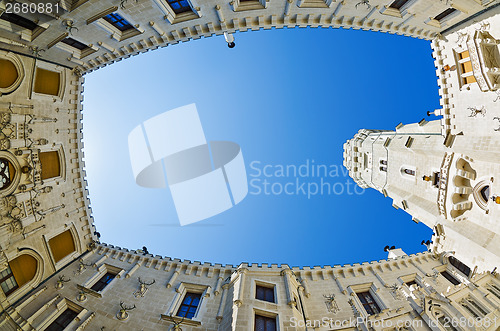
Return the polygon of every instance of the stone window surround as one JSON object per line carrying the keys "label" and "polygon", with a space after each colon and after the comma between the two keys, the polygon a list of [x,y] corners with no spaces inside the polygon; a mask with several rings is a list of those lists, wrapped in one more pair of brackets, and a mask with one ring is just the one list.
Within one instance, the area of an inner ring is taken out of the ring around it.
{"label": "stone window surround", "polygon": [[273,318],[276,320],[276,331],[284,330],[284,328],[282,327],[280,318],[278,313],[260,309],[256,308],[253,308],[253,312],[251,321],[250,330],[255,330],[255,316],[258,315],[266,317]]}
{"label": "stone window surround", "polygon": [[395,0],[390,0],[390,1],[387,5],[383,6],[381,10],[380,11],[381,14],[398,17],[402,18],[408,14],[408,9],[419,0],[408,0],[400,9],[392,8],[390,6]]}
{"label": "stone window surround", "polygon": [[[45,311],[51,309],[52,306],[56,309],[51,312],[49,316],[48,316],[36,326],[36,330],[43,330],[49,326],[53,322],[67,309],[70,309],[74,311],[79,314],[75,318],[67,327],[67,328],[71,327],[74,328],[88,322],[82,317],[87,314],[88,310],[67,299],[68,298],[64,298],[58,302],[54,305],[47,306],[47,305],[42,306],[40,309]],[[52,300],[56,299],[57,301],[58,296]]]}
{"label": "stone window surround", "polygon": [[230,2],[231,8],[232,6],[233,11],[237,12],[240,11],[253,10],[266,9],[268,6],[268,0],[255,0],[249,1],[233,0]]}
{"label": "stone window surround", "polygon": [[86,45],[87,47],[86,49],[80,50],[76,48],[62,42],[62,40],[66,38],[67,36],[54,45],[58,48],[71,54],[74,58],[78,59],[82,59],[87,56],[97,51],[98,51],[98,47],[97,47],[92,44],[88,44],[78,38],[71,36],[71,38],[76,40]]}
{"label": "stone window surround", "polygon": [[199,18],[201,17],[200,9],[192,0],[187,0],[192,10],[182,13],[176,14],[166,0],[152,0],[160,9],[164,15],[164,19],[165,19],[171,24],[173,24]]}
{"label": "stone window surround", "polygon": [[[253,298],[254,299],[258,302],[264,302],[267,304],[278,304],[278,296],[277,294],[279,293],[277,284],[271,283],[266,281],[262,281],[257,279],[255,279],[251,286],[251,293],[254,293]],[[268,288],[272,288],[274,292],[274,302],[270,302],[263,300],[258,299],[256,298],[256,294],[257,286],[260,286]]]}
{"label": "stone window surround", "polygon": [[[58,230],[51,233],[47,235],[43,235],[43,238],[47,253],[50,258],[51,264],[55,271],[56,271],[63,267],[67,264],[74,260],[83,253],[81,249],[81,245],[76,227],[72,221],[68,223],[64,224],[64,228]],[[70,231],[72,236],[74,245],[75,247],[75,251],[60,260],[61,261],[56,262],[54,258],[49,244],[49,240],[68,230]]]}
{"label": "stone window surround", "polygon": [[453,8],[457,10],[452,14],[448,15],[440,20],[439,21],[434,18],[430,17],[426,20],[425,19],[424,23],[438,28],[442,28],[448,25],[447,22],[454,19],[455,18],[464,13],[464,9],[458,8],[455,4],[451,4],[448,8],[441,10],[438,14],[437,12],[436,16],[440,14],[446,10],[446,9]]}
{"label": "stone window surround", "polygon": [[[60,102],[62,102],[65,90],[66,80],[66,71],[64,67],[43,61],[37,61],[36,66],[33,71],[32,76],[33,74],[33,79],[31,80],[32,84],[30,90],[30,94],[28,99],[34,98],[33,97],[42,99],[51,99]],[[49,95],[35,92],[34,89],[35,85],[36,75],[37,68],[44,69],[50,71],[59,73],[60,80],[59,83],[59,88],[58,95]]]}
{"label": "stone window surround", "polygon": [[[93,16],[86,21],[87,24],[95,23],[95,24],[111,34],[111,38],[115,39],[117,41],[122,41],[145,32],[144,28],[141,28],[139,24],[134,24],[130,16],[124,13],[119,8],[115,6],[107,9]],[[112,13],[116,13],[126,20],[129,24],[133,26],[133,29],[129,29],[125,31],[121,31],[110,23],[106,21],[103,17]],[[92,50],[96,46],[89,45]]]}
{"label": "stone window surround", "polygon": [[[121,278],[125,274],[125,270],[121,268],[111,265],[104,263],[101,266],[97,267],[97,271],[83,284],[77,284],[77,287],[81,290],[94,296],[100,298],[102,298],[103,293],[110,288],[113,283],[117,278]],[[103,276],[109,272],[115,275],[115,277],[101,292],[96,292],[90,288]]]}
{"label": "stone window surround", "polygon": [[297,3],[297,7],[302,8],[328,8],[336,1],[334,0],[299,0]]}
{"label": "stone window surround", "polygon": [[358,292],[369,292],[380,309],[381,313],[389,309],[387,305],[385,304],[377,293],[380,289],[372,282],[366,283],[347,286],[347,290],[353,301],[359,313],[366,319],[373,315],[368,315],[361,302],[357,295]]}
{"label": "stone window surround", "polygon": [[466,47],[457,48],[459,47],[453,49],[453,54],[456,64],[456,70],[459,83],[459,87],[461,91],[464,88],[469,89],[472,83],[468,83],[464,82],[465,77],[474,76],[474,72],[472,71],[466,73],[462,71],[462,66],[460,65],[467,62],[471,62],[471,60],[470,55],[468,58],[460,59],[459,58],[459,54],[470,50]]}
{"label": "stone window surround", "polygon": [[65,155],[62,144],[59,144],[53,147],[49,145],[41,145],[39,150],[37,154],[44,152],[50,152],[55,151],[58,153],[60,170],[60,175],[55,177],[50,178],[43,180],[43,184],[45,184],[56,181],[63,180],[61,181],[66,181],[66,168]]}
{"label": "stone window surround", "polygon": [[[26,41],[31,42],[48,28],[50,25],[46,23],[44,24],[40,24],[39,25],[37,21],[33,22],[39,26],[33,30],[31,30],[18,26],[21,30],[12,28],[12,23],[0,18],[0,29],[2,29],[19,35],[21,39]],[[5,10],[5,4],[3,1],[0,5],[0,16]],[[18,15],[21,16],[23,15]]]}
{"label": "stone window surround", "polygon": [[[202,284],[196,284],[184,282],[181,282],[175,290],[176,293],[169,308],[166,313],[161,315],[161,319],[168,320],[173,319],[180,322],[182,319],[184,325],[197,326],[201,326],[201,322],[199,318],[200,313],[203,309],[205,303],[204,299],[210,296],[211,292],[211,286]],[[187,292],[193,293],[197,293],[201,294],[201,298],[196,311],[192,319],[183,318],[176,316],[178,311]]]}

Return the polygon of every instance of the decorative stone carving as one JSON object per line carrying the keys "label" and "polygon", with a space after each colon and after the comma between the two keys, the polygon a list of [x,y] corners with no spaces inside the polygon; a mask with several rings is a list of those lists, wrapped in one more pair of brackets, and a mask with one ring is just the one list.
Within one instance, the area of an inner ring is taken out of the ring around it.
{"label": "decorative stone carving", "polygon": [[325,304],[327,308],[328,312],[335,314],[340,311],[340,308],[339,308],[335,298],[335,295],[333,294],[329,294],[331,295],[323,295],[323,296],[325,299]]}

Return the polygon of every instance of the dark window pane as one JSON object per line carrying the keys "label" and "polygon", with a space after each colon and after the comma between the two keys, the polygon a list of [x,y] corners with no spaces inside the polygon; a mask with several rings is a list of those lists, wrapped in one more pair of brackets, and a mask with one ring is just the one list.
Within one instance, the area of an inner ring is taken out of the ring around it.
{"label": "dark window pane", "polygon": [[356,293],[362,304],[364,308],[369,315],[373,315],[378,313],[381,311],[369,291],[365,292]]}
{"label": "dark window pane", "polygon": [[448,259],[450,263],[451,264],[461,272],[468,277],[470,276],[471,270],[468,266],[464,264],[453,256],[452,256]]}
{"label": "dark window pane", "polygon": [[77,49],[82,50],[86,49],[88,46],[72,38],[68,38],[70,37],[63,39],[62,42]]}
{"label": "dark window pane", "polygon": [[201,299],[201,294],[199,293],[193,293],[187,292],[183,300],[181,305],[178,310],[176,315],[180,317],[190,318],[189,319],[193,318],[195,314]]}
{"label": "dark window pane", "polygon": [[256,288],[256,299],[257,299],[270,302],[275,302],[274,293],[274,288],[271,288],[257,285]]}
{"label": "dark window pane", "polygon": [[8,13],[4,12],[0,17],[2,19],[14,24],[30,30],[32,31],[38,27],[39,26],[35,23],[21,16],[12,13]]}
{"label": "dark window pane", "polygon": [[441,272],[442,277],[443,276],[449,281],[453,284],[456,285],[460,284],[461,283],[446,271],[442,271],[444,272]]}
{"label": "dark window pane", "polygon": [[172,8],[174,12],[174,13],[179,14],[185,12],[192,11],[190,6],[189,5],[188,1],[184,0],[167,0],[167,1]]}
{"label": "dark window pane", "polygon": [[456,12],[458,10],[453,8],[448,8],[448,9],[444,11],[435,17],[434,19],[440,21],[450,15]]}
{"label": "dark window pane", "polygon": [[115,275],[108,272],[97,281],[91,288],[93,290],[97,292],[99,292],[101,291],[114,279]]}
{"label": "dark window pane", "polygon": [[276,331],[276,318],[268,317],[267,316],[255,315],[255,331]]}
{"label": "dark window pane", "polygon": [[397,9],[399,10],[402,6],[408,2],[408,0],[396,0],[388,7]]}
{"label": "dark window pane", "polygon": [[131,29],[133,29],[133,26],[127,21],[117,13],[112,13],[103,17],[104,20],[111,24],[119,30],[123,32],[124,31]]}
{"label": "dark window pane", "polygon": [[414,280],[404,283],[409,287],[413,285],[418,285],[415,280]]}
{"label": "dark window pane", "polygon": [[63,313],[59,315],[55,321],[51,323],[47,329],[44,330],[46,331],[60,331],[67,327],[74,319],[78,314],[78,313],[68,308],[63,312]]}

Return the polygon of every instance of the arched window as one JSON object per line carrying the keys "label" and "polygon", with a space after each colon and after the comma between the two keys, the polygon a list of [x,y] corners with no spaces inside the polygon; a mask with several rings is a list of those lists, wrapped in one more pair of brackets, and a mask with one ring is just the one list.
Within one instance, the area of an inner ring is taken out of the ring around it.
{"label": "arched window", "polygon": [[3,75],[0,75],[0,88],[8,88],[12,86],[17,80],[19,75],[15,65],[11,61],[3,59],[0,59],[0,71]]}
{"label": "arched window", "polygon": [[0,190],[3,190],[9,187],[13,180],[16,172],[14,167],[8,160],[4,158],[0,158]]}
{"label": "arched window", "polygon": [[70,230],[67,230],[49,240],[49,246],[53,257],[56,263],[75,251],[75,244]]}
{"label": "arched window", "polygon": [[490,186],[488,185],[484,187],[480,190],[480,197],[484,200],[485,204],[489,199],[490,193]]}
{"label": "arched window", "polygon": [[5,294],[7,296],[30,281],[34,278],[37,270],[38,264],[35,258],[26,254],[24,254],[12,260],[8,263],[8,267],[0,273],[0,286]]}

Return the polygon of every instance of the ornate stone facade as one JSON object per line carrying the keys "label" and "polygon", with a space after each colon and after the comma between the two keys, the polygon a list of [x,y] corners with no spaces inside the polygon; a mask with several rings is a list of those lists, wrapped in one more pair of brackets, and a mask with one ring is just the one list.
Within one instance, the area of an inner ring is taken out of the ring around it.
{"label": "ornate stone facade", "polygon": [[[262,325],[271,330],[495,330],[499,325],[500,279],[492,267],[498,265],[498,205],[481,196],[498,193],[495,175],[500,173],[500,132],[498,81],[497,33],[500,29],[498,1],[484,0],[361,0],[283,0],[190,1],[177,7],[165,0],[66,0],[45,2],[30,12],[31,1],[0,1],[0,310],[0,330],[119,330],[260,330]],[[395,132],[362,130],[345,147],[346,165],[359,186],[373,187],[394,199],[394,204],[436,230],[429,252],[408,256],[394,249],[387,260],[353,265],[294,268],[283,265],[252,265],[226,266],[170,259],[99,243],[91,215],[83,166],[82,121],[83,75],[130,56],[185,41],[237,31],[306,26],[362,29],[399,34],[432,40],[443,108],[434,112],[442,120],[399,126]],[[471,267],[473,271],[457,261],[456,257]],[[368,146],[376,152],[366,155]]]}

